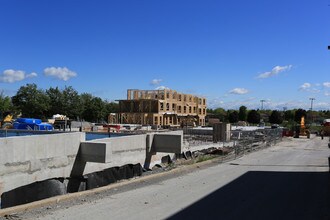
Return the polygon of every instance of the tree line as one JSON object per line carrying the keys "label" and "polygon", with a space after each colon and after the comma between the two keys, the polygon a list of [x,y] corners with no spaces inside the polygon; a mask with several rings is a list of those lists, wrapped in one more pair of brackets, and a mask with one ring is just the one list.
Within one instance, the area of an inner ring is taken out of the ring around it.
{"label": "tree line", "polygon": [[93,122],[107,122],[108,114],[118,112],[118,103],[107,101],[88,93],[79,94],[75,89],[70,86],[66,87],[62,90],[57,87],[51,87],[45,90],[38,88],[36,84],[26,84],[25,86],[21,86],[15,95],[11,97],[5,96],[2,91],[0,94],[0,119],[5,112],[10,112],[15,115],[21,114],[21,117],[38,118],[45,120],[52,117],[53,115],[58,114],[65,115],[71,119],[76,120],[83,120]]}
{"label": "tree line", "polygon": [[217,118],[222,122],[226,122],[234,124],[240,121],[245,121],[251,124],[267,123],[272,124],[292,125],[301,123],[301,119],[304,115],[306,125],[307,124],[313,124],[311,123],[322,124],[323,120],[330,117],[330,110],[324,111],[314,111],[301,109],[283,110],[284,111],[276,110],[262,110],[256,109],[248,110],[246,106],[242,106],[237,110],[226,110],[222,108],[211,109],[207,109],[208,117],[211,118]]}

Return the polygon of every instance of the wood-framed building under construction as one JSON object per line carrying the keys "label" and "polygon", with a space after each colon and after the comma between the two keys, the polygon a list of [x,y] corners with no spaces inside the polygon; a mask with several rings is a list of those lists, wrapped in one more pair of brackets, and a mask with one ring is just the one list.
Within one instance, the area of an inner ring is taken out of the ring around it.
{"label": "wood-framed building under construction", "polygon": [[127,89],[127,100],[119,100],[119,112],[115,121],[115,117],[108,123],[114,122],[116,123],[129,124],[156,125],[161,126],[183,126],[181,125],[201,126],[205,126],[206,106],[206,98],[196,96],[189,94],[178,93],[174,90],[167,89],[159,90],[145,90]]}

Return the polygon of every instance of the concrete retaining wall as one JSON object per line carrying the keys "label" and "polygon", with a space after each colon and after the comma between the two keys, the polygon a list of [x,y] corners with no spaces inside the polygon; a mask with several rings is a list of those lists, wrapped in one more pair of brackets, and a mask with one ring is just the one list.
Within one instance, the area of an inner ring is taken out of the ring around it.
{"label": "concrete retaining wall", "polygon": [[0,138],[0,195],[5,192],[15,188],[35,182],[52,178],[62,177],[66,177],[70,176],[72,166],[78,151],[81,141],[85,140],[85,133],[76,132],[77,133],[51,134],[14,137]]}
{"label": "concrete retaining wall", "polygon": [[[174,158],[175,153],[179,153],[183,150],[182,141],[182,131],[175,131],[158,134],[154,133],[150,134],[136,135],[99,139],[92,141],[85,141],[85,133],[79,132],[14,137],[0,138],[0,195],[4,192],[39,181],[56,178],[78,177],[86,174],[103,170],[112,167],[122,166],[128,164],[140,164],[146,168],[151,167],[160,162],[163,157],[169,155]],[[164,152],[156,152],[157,149]]]}

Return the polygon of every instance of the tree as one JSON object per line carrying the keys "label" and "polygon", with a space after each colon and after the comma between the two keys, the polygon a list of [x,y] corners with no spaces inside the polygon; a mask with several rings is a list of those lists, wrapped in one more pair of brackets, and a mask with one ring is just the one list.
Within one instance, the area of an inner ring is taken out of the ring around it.
{"label": "tree", "polygon": [[105,101],[105,110],[106,114],[104,118],[103,119],[104,121],[108,121],[108,117],[110,113],[118,113],[119,111],[119,104],[115,102],[113,102]]}
{"label": "tree", "polygon": [[245,106],[240,106],[238,116],[239,116],[239,120],[242,121],[246,121],[247,119],[247,107]]}
{"label": "tree", "polygon": [[294,117],[295,111],[291,110],[286,110],[284,113],[284,119],[288,121],[293,121],[294,119]]}
{"label": "tree", "polygon": [[247,121],[252,124],[256,124],[260,123],[260,116],[259,112],[255,110],[251,110],[251,112],[250,110],[247,116]]}
{"label": "tree", "polygon": [[81,117],[83,110],[83,108],[80,97],[77,91],[70,86],[69,87],[65,87],[65,88],[63,91],[63,114],[70,118],[75,119],[73,118]]}
{"label": "tree", "polygon": [[109,113],[118,113],[119,111],[119,104],[115,102],[113,102],[105,101],[106,108],[106,112]]}
{"label": "tree", "polygon": [[100,122],[106,121],[103,119],[107,118],[106,103],[101,98],[92,96],[92,95],[87,93],[83,93],[82,95],[81,93],[81,99],[83,107],[82,118],[85,120],[95,122]]}
{"label": "tree", "polygon": [[269,122],[272,124],[282,124],[283,120],[283,118],[281,112],[280,112],[276,110],[274,110],[269,117]]}
{"label": "tree", "polygon": [[220,121],[224,122],[227,121],[227,113],[225,109],[221,108],[217,108],[213,110],[213,113],[217,119],[218,118]]}
{"label": "tree", "polygon": [[21,86],[16,95],[12,97],[12,101],[14,105],[18,108],[19,111],[21,111],[23,117],[28,117],[45,119],[47,117],[45,117],[49,108],[49,99],[48,97],[43,90],[39,89],[38,89],[36,84],[28,84],[25,86]]}
{"label": "tree", "polygon": [[4,111],[5,112],[9,112],[13,110],[13,106],[11,100],[12,99],[8,96],[5,96],[3,92],[0,92],[0,120],[3,116]]}
{"label": "tree", "polygon": [[237,123],[239,120],[239,115],[237,111],[233,111],[229,113],[228,118],[229,122],[232,123]]}
{"label": "tree", "polygon": [[54,88],[53,89],[52,87],[47,90],[46,89],[46,93],[49,98],[49,107],[48,116],[51,116],[57,114],[64,114],[64,97],[62,92],[58,87]]}
{"label": "tree", "polygon": [[304,117],[306,118],[306,110],[300,109],[299,109],[295,111],[295,115],[294,117],[295,123],[296,121],[299,125],[301,122],[301,118]]}

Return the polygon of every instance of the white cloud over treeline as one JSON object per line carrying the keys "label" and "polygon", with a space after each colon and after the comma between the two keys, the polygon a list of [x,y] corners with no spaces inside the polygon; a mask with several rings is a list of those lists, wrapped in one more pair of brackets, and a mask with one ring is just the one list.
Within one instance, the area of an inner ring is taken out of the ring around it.
{"label": "white cloud over treeline", "polygon": [[77,73],[68,69],[67,67],[48,67],[44,69],[44,75],[47,76],[51,76],[56,78],[62,80],[66,81],[73,77],[76,77],[77,75]]}
{"label": "white cloud over treeline", "polygon": [[299,88],[299,91],[306,92],[314,93],[318,93],[323,92],[325,96],[329,96],[330,90],[329,92],[330,86],[330,82],[317,83],[313,84],[308,82],[304,82]]}
{"label": "white cloud over treeline", "polygon": [[2,74],[0,74],[0,82],[7,83],[12,83],[24,80],[24,79],[36,77],[37,75],[37,73],[33,72],[29,74],[26,74],[24,71],[20,70],[6,69],[8,70],[4,70]]}

